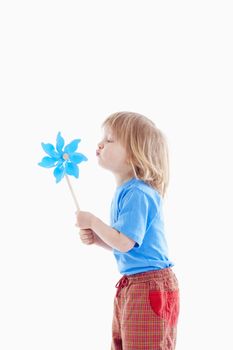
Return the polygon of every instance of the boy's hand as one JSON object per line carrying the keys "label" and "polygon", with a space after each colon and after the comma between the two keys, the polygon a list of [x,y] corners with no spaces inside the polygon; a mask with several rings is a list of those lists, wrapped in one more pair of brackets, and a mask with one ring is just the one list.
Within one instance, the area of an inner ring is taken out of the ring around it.
{"label": "boy's hand", "polygon": [[81,229],[91,229],[92,227],[92,223],[95,216],[92,213],[84,211],[78,211],[80,212],[76,212],[76,217],[77,221],[76,222],[76,226],[80,228]]}
{"label": "boy's hand", "polygon": [[80,234],[80,238],[82,242],[83,243],[89,245],[93,244],[95,243],[94,234],[92,230],[90,229],[80,229],[79,234]]}

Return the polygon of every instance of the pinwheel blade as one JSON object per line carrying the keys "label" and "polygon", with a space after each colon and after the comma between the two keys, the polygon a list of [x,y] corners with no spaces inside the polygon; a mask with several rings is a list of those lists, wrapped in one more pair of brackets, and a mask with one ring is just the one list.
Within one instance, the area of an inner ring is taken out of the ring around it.
{"label": "pinwheel blade", "polygon": [[54,167],[56,162],[57,162],[57,159],[49,157],[44,157],[38,165],[43,167],[48,168]]}
{"label": "pinwheel blade", "polygon": [[72,141],[67,145],[65,146],[64,151],[66,153],[70,154],[74,153],[77,149],[78,145],[81,140],[80,139],[76,139]]}
{"label": "pinwheel blade", "polygon": [[60,155],[56,152],[54,146],[52,144],[48,143],[46,144],[42,142],[41,144],[43,149],[50,157],[54,158],[59,159]]}
{"label": "pinwheel blade", "polygon": [[86,156],[80,153],[75,153],[77,152],[73,153],[70,157],[71,162],[72,162],[76,164],[78,164],[82,162],[82,161],[86,161],[88,160]]}
{"label": "pinwheel blade", "polygon": [[65,166],[65,171],[67,175],[69,175],[73,176],[77,178],[79,177],[79,170],[77,165],[71,162],[67,162]]}
{"label": "pinwheel blade", "polygon": [[56,179],[56,183],[60,182],[64,176],[65,174],[65,169],[63,165],[59,166],[58,166],[55,168],[53,173]]}
{"label": "pinwheel blade", "polygon": [[57,152],[61,154],[62,152],[62,150],[64,146],[65,142],[63,138],[64,137],[62,137],[60,132],[58,132],[56,142],[56,146]]}

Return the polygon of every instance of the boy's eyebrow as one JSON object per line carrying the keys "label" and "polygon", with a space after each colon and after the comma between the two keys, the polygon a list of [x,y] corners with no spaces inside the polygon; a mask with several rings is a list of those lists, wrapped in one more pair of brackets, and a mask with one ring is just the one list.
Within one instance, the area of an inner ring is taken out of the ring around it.
{"label": "boy's eyebrow", "polygon": [[105,138],[114,138],[114,136],[112,132],[110,131],[104,131],[103,136]]}

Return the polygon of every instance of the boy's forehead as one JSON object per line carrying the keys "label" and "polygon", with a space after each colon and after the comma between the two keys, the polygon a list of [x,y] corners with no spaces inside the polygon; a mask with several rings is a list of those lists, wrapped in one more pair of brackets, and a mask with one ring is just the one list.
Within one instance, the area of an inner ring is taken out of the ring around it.
{"label": "boy's forehead", "polygon": [[109,127],[104,127],[103,130],[104,135],[113,136],[113,132],[111,128]]}

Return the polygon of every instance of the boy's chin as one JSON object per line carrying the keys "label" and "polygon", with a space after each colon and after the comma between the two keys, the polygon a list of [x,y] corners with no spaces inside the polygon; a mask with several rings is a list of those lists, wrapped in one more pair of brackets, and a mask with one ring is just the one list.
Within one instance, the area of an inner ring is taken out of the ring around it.
{"label": "boy's chin", "polygon": [[100,167],[104,169],[112,172],[112,169],[110,168],[100,161],[99,160],[98,164]]}
{"label": "boy's chin", "polygon": [[98,165],[103,168],[106,169],[108,169],[104,163],[102,162],[100,158],[98,158]]}

